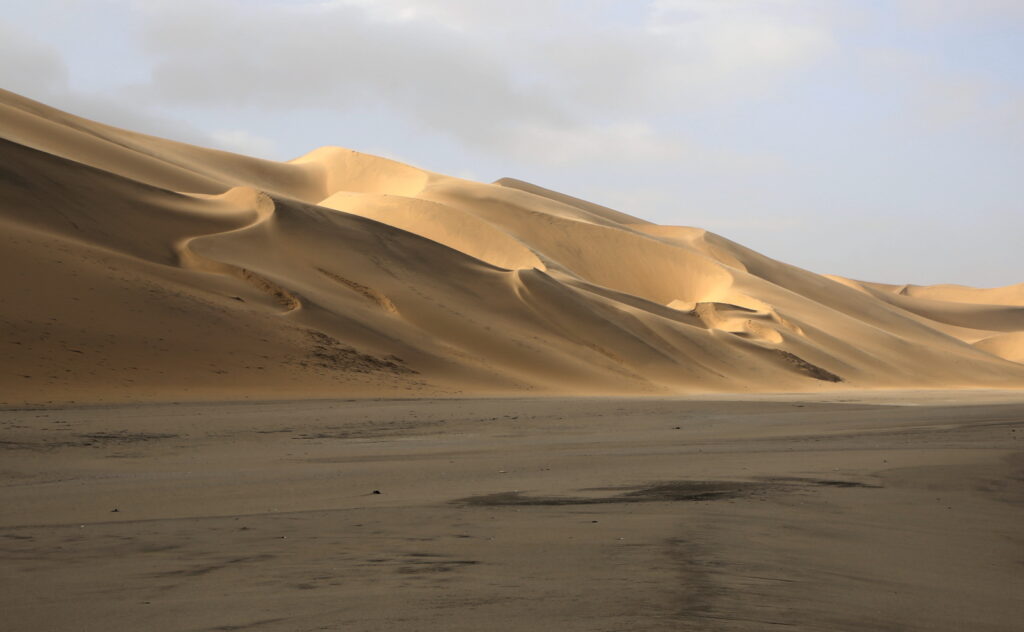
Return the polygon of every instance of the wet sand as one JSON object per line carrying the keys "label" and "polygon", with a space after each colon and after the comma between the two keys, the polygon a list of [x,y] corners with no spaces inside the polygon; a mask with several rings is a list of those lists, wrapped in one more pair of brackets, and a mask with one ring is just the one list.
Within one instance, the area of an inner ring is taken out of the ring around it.
{"label": "wet sand", "polygon": [[0,410],[0,611],[9,630],[994,630],[1018,630],[1024,614],[1024,399],[1015,393],[892,393],[703,399],[494,399],[162,404]]}

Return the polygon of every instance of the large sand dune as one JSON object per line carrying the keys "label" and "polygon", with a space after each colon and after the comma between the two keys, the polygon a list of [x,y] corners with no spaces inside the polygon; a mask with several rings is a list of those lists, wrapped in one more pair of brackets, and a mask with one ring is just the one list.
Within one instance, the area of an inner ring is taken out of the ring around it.
{"label": "large sand dune", "polygon": [[357,395],[553,394],[674,393],[701,391],[804,391],[841,388],[1024,387],[1024,284],[993,289],[883,285],[820,275],[773,260],[701,229],[662,226],[520,181],[472,182],[336,147],[322,148],[284,164],[153,138],[85,120],[0,90],[0,259],[4,348],[0,361],[0,403]]}

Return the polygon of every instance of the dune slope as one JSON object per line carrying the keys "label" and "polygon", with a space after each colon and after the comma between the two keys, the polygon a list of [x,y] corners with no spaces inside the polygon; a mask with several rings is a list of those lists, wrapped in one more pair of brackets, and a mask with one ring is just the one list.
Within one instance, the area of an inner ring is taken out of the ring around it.
{"label": "dune slope", "polygon": [[324,147],[288,163],[270,162],[141,135],[81,119],[8,92],[0,92],[0,261],[5,295],[0,307],[5,343],[0,359],[0,403],[176,399],[488,394],[513,392],[610,394],[712,391],[805,391],[827,388],[1024,387],[1022,286],[988,290],[948,286],[888,286],[819,275],[778,262],[701,229],[659,226],[601,206],[509,178],[483,185],[336,147]]}

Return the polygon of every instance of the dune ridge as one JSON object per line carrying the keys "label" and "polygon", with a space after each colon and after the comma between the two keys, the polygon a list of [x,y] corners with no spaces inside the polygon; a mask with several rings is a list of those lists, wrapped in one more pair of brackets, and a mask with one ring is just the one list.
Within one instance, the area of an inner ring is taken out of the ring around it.
{"label": "dune ridge", "polygon": [[1024,388],[1024,284],[991,289],[878,284],[812,273],[774,260],[699,228],[659,226],[624,213],[513,179],[480,184],[337,147],[323,147],[285,164],[256,159],[111,128],[0,90],[0,260],[6,296],[0,308],[6,343],[0,366],[0,403],[172,399],[491,394],[664,394],[706,391],[806,391],[842,388]]}

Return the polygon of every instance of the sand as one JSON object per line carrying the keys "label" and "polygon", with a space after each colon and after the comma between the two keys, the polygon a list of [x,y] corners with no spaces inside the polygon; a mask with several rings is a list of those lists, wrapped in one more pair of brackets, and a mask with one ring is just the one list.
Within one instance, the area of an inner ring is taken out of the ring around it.
{"label": "sand", "polygon": [[451,397],[509,395],[671,395],[714,392],[811,392],[841,388],[1021,388],[1024,384],[1024,284],[992,289],[940,286],[888,285],[821,275],[774,260],[699,228],[663,226],[509,177],[485,185],[337,147],[323,147],[287,163],[270,162],[151,137],[89,121],[7,92],[0,92],[0,276],[6,296],[0,307],[4,337],[0,360],[0,404],[357,397]]}
{"label": "sand", "polygon": [[1019,392],[942,392],[709,398],[537,398],[114,405],[0,411],[0,445],[4,474],[0,492],[0,611],[9,630],[531,630],[1017,631],[1024,616],[1021,525],[1024,520],[1024,405]]}
{"label": "sand", "polygon": [[283,164],[117,130],[0,90],[0,457],[0,628],[14,630],[838,630],[1015,631],[1024,617],[1021,526],[1024,516],[1024,284],[995,288],[892,285],[818,274],[776,261],[699,228],[660,225],[515,179],[480,184],[332,146]]}

